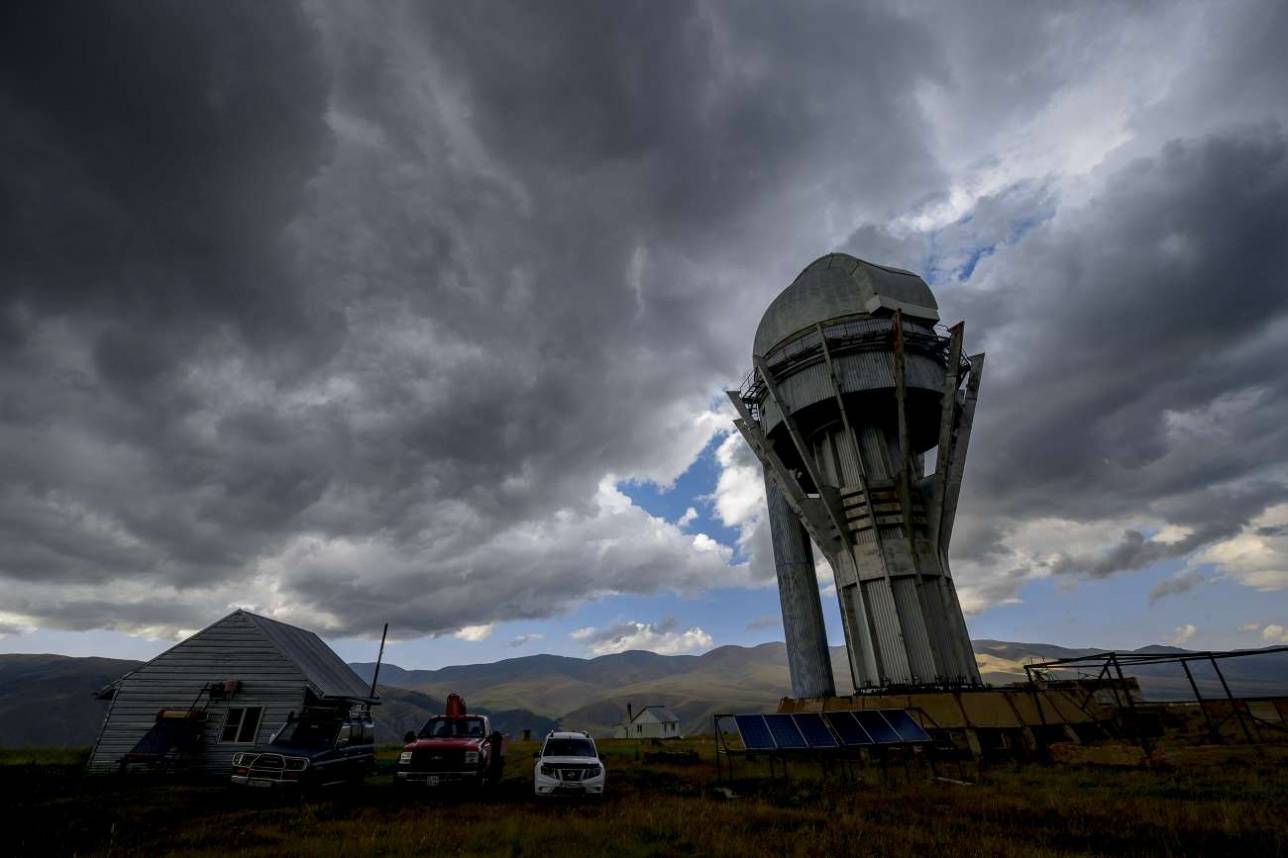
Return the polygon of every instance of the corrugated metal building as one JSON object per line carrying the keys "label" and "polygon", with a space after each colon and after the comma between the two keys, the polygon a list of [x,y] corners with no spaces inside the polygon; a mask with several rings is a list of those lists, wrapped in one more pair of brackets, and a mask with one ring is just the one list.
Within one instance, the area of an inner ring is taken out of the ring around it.
{"label": "corrugated metal building", "polygon": [[290,712],[300,713],[304,706],[333,705],[340,708],[370,703],[368,686],[316,634],[239,609],[129,673],[98,694],[111,702],[89,763],[91,772],[113,772],[159,721],[159,712],[191,711],[197,737],[195,767],[216,774],[229,771],[233,754],[265,741],[285,723]]}

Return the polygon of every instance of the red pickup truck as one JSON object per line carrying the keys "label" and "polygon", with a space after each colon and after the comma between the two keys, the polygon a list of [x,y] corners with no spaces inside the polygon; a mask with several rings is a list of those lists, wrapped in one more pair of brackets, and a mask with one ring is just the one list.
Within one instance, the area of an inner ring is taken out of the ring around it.
{"label": "red pickup truck", "polygon": [[492,730],[488,716],[468,714],[463,699],[452,693],[447,700],[444,715],[430,718],[418,733],[409,731],[404,737],[405,744],[399,757],[394,776],[396,785],[416,784],[431,787],[468,781],[484,787],[500,780],[503,764],[503,736]]}

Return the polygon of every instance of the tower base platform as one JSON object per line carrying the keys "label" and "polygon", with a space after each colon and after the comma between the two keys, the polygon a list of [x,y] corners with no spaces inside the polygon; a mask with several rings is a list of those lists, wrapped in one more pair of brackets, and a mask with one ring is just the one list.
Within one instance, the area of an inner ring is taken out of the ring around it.
{"label": "tower base platform", "polygon": [[905,689],[877,691],[845,696],[780,699],[778,713],[904,709],[940,742],[948,742],[975,757],[994,754],[1038,754],[1047,745],[1058,742],[1077,743],[1116,735],[1119,731],[1116,720],[1123,706],[1140,696],[1135,679],[1124,680],[1073,680],[1066,682],[955,689]]}

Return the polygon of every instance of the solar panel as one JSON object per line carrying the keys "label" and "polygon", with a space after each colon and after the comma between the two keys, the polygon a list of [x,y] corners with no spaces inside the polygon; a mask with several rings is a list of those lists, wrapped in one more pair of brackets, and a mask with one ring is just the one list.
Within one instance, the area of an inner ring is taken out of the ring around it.
{"label": "solar panel", "polygon": [[902,741],[898,734],[891,727],[879,711],[871,710],[860,710],[853,713],[859,723],[878,744],[894,744]]}
{"label": "solar panel", "polygon": [[770,714],[763,716],[779,749],[802,749],[808,746],[791,715],[783,714]]}
{"label": "solar panel", "polygon": [[825,717],[845,747],[861,747],[873,745],[875,743],[850,712],[825,712]]}
{"label": "solar panel", "polygon": [[807,744],[811,748],[837,748],[837,741],[828,728],[821,715],[814,713],[801,713],[793,716],[796,724]]}
{"label": "solar panel", "polygon": [[749,715],[735,715],[734,720],[746,750],[773,750],[777,747],[762,715],[756,714]]}
{"label": "solar panel", "polygon": [[902,740],[911,743],[923,743],[931,741],[929,734],[904,710],[886,710],[881,712]]}

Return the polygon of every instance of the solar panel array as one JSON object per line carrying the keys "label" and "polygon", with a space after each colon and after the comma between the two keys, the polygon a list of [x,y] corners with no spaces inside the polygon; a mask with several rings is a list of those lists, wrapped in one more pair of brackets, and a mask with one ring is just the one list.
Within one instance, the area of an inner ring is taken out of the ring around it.
{"label": "solar panel array", "polygon": [[932,740],[925,730],[904,710],[859,710],[818,713],[776,714],[746,714],[732,716],[745,750],[758,751],[785,750],[818,750],[926,743]]}
{"label": "solar panel array", "polygon": [[889,724],[880,712],[868,710],[869,711],[857,711],[852,713],[858,722],[877,744],[895,744],[901,741],[896,732]]}
{"label": "solar panel array", "polygon": [[762,715],[735,715],[734,720],[745,748],[749,750],[775,750],[776,746]]}
{"label": "solar panel array", "polygon": [[797,725],[810,748],[822,749],[838,747],[838,743],[824,722],[821,715],[813,713],[802,713],[794,716]]}
{"label": "solar panel array", "polygon": [[770,714],[764,716],[775,742],[779,749],[803,749],[808,747],[792,715],[778,714]]}
{"label": "solar panel array", "polygon": [[887,721],[904,742],[913,743],[922,743],[931,741],[929,734],[904,710],[891,710],[883,712]]}

